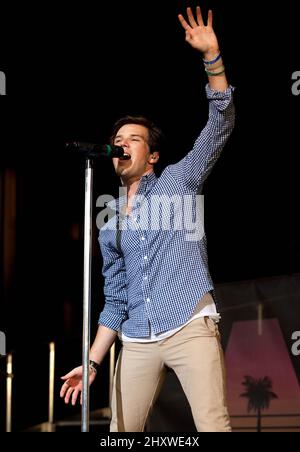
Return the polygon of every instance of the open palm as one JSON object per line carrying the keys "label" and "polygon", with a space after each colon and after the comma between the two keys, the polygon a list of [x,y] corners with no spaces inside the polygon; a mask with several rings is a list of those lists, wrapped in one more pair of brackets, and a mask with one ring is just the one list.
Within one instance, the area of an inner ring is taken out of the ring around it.
{"label": "open palm", "polygon": [[[67,380],[63,384],[60,392],[60,396],[65,399],[64,400],[67,405],[71,399],[72,405],[75,405],[78,396],[82,391],[83,366],[79,366],[74,369],[70,372],[62,377],[60,378],[63,380]],[[93,382],[96,376],[95,372],[91,370],[89,377],[89,386]],[[82,403],[82,396],[80,396],[80,400]]]}
{"label": "open palm", "polygon": [[208,13],[208,17],[207,24],[205,27],[203,20],[200,7],[197,5],[196,12],[196,20],[195,18],[191,9],[191,7],[187,8],[188,23],[180,13],[178,16],[180,22],[186,33],[186,41],[194,48],[198,50],[204,54],[218,51],[219,47],[217,38],[215,33],[213,29],[213,14],[211,10]]}

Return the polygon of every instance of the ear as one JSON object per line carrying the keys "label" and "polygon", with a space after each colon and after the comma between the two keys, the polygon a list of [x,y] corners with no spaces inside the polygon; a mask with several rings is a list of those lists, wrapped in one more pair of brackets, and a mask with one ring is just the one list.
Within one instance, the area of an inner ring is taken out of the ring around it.
{"label": "ear", "polygon": [[149,157],[149,161],[148,159],[149,164],[153,164],[157,163],[157,162],[159,159],[159,152],[155,151],[153,153],[152,151]]}

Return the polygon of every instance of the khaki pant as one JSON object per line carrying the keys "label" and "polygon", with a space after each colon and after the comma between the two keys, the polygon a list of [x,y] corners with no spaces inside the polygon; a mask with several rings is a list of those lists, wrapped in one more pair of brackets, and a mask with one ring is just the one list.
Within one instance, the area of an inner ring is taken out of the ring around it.
{"label": "khaki pant", "polygon": [[212,319],[205,317],[194,320],[172,336],[162,341],[151,343],[124,343],[119,356],[116,368],[112,401],[112,418],[110,432],[138,432],[143,431],[150,410],[158,395],[166,374],[166,366],[174,370],[182,386],[190,405],[194,421],[198,432],[226,432],[231,431],[229,418],[226,404],[224,364],[218,328]]}

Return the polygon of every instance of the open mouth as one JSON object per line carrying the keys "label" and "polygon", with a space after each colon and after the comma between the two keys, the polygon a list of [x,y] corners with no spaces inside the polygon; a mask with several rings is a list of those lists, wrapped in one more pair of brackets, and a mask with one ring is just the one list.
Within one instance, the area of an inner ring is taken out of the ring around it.
{"label": "open mouth", "polygon": [[120,160],[127,160],[131,159],[131,158],[130,154],[129,154],[125,152],[124,152],[123,156],[119,157]]}

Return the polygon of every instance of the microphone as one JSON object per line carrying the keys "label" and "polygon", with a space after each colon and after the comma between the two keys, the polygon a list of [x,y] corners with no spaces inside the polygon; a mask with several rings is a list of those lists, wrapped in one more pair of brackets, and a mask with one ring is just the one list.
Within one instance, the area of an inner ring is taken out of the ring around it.
{"label": "microphone", "polygon": [[87,157],[100,158],[100,157],[113,158],[119,158],[123,160],[128,160],[131,156],[125,153],[123,147],[114,145],[109,145],[107,144],[103,145],[86,142],[73,141],[65,143],[66,149],[70,150]]}

